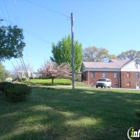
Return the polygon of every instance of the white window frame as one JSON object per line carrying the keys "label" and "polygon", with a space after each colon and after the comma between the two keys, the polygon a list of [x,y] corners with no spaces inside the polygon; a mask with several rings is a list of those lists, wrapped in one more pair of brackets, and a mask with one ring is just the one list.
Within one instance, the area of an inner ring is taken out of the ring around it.
{"label": "white window frame", "polygon": [[107,77],[107,73],[105,72],[103,72],[102,75],[103,78],[106,78]]}
{"label": "white window frame", "polygon": [[95,77],[95,72],[91,72],[91,77]]}
{"label": "white window frame", "polygon": [[114,72],[114,78],[117,78],[118,77],[118,73],[116,72]]}
{"label": "white window frame", "polygon": [[136,78],[139,78],[139,73],[137,71],[135,74]]}

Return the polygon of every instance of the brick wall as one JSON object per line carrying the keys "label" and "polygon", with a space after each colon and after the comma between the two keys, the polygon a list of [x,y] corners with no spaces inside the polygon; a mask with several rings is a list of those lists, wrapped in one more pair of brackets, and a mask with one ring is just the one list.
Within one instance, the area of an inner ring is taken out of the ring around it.
{"label": "brick wall", "polygon": [[[139,74],[139,78],[136,78],[136,72],[117,72],[117,77],[114,77],[114,71],[109,72],[107,71],[103,71],[106,72],[106,78],[107,78],[111,79],[112,83],[112,87],[116,87],[117,89],[117,87],[126,88],[136,88],[136,83],[138,83],[139,84],[139,88],[140,90],[140,71]],[[99,78],[103,78],[103,72],[95,71],[94,72],[94,77],[92,77],[92,71],[88,71],[90,72],[85,72],[85,78],[87,79],[83,79],[83,82],[86,84],[93,84],[94,82],[94,85]],[[117,85],[114,84],[117,83]]]}
{"label": "brick wall", "polygon": [[[136,78],[136,72],[121,72],[121,82],[122,88],[136,88],[136,83],[139,83],[140,85],[140,77],[139,78]],[[139,76],[140,76],[140,72],[139,71]]]}
{"label": "brick wall", "polygon": [[[106,77],[103,77],[103,72],[96,71],[98,72],[94,71],[94,77],[92,77],[92,71],[88,71],[90,72],[85,72],[86,78],[87,79],[82,81],[88,81],[89,81],[89,84],[95,83],[93,84],[95,84],[98,79],[101,78],[108,78],[112,80],[112,87],[120,87],[120,81],[119,83],[120,76],[120,72],[115,72],[117,73],[117,77],[114,77],[114,71],[109,72],[107,71],[103,71],[106,73]],[[117,85],[114,85],[114,83],[117,83]],[[87,83],[88,83],[88,82],[85,82]]]}

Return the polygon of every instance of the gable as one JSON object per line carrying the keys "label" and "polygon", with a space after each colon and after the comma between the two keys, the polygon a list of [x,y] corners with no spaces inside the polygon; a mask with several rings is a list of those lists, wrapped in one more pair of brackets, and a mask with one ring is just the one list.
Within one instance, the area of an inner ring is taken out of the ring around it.
{"label": "gable", "polygon": [[81,72],[85,72],[86,70],[86,68],[84,64],[82,62]]}
{"label": "gable", "polygon": [[140,59],[137,58],[133,60],[128,63],[122,67],[121,71],[140,71]]}
{"label": "gable", "polygon": [[114,59],[108,62],[83,62],[82,65],[82,72],[87,71],[118,71],[119,69],[119,72],[122,67],[123,66],[129,61],[127,60],[120,60]]}

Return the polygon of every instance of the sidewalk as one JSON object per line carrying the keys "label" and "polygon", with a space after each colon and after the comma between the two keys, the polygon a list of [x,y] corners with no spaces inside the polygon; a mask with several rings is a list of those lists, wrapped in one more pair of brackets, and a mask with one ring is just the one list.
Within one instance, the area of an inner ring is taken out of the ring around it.
{"label": "sidewalk", "polygon": [[[96,90],[102,89],[102,90],[106,89],[111,90],[140,90],[140,89],[136,89],[124,88],[109,88],[111,89],[107,88],[98,88],[90,86],[75,86],[75,89],[89,89],[93,90],[91,89]],[[72,89],[72,85],[58,85],[54,86],[38,86],[41,87],[45,87],[48,88],[46,87],[57,88],[65,88]]]}

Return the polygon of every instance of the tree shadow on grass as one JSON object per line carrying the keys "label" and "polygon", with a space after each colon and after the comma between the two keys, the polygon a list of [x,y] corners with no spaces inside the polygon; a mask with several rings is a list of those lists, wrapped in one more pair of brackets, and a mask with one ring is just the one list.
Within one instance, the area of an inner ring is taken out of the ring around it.
{"label": "tree shadow on grass", "polygon": [[1,95],[2,103],[0,103],[0,108],[2,111],[0,114],[0,138],[3,140],[25,140],[23,139],[40,140],[44,139],[53,140],[78,140],[76,139],[85,140],[102,140],[106,139],[110,140],[114,139],[115,140],[121,139],[122,140],[128,139],[126,135],[128,128],[137,125],[138,121],[135,115],[135,112],[138,108],[140,95],[132,90],[130,94],[128,91],[103,90],[99,90],[77,89],[73,90],[69,89],[49,89],[38,87],[40,88],[33,88],[33,92],[31,98],[27,102],[15,103],[17,104],[7,102]]}

